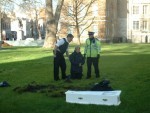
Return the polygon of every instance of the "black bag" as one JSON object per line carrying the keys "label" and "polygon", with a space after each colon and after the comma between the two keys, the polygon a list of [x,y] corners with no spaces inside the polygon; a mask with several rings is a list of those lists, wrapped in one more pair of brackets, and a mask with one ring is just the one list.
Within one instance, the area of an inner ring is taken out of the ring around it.
{"label": "black bag", "polygon": [[6,81],[2,81],[4,82],[0,82],[0,87],[7,87],[11,85]]}
{"label": "black bag", "polygon": [[91,89],[91,91],[113,91],[112,87],[110,85],[109,87],[110,81],[108,80],[103,80],[99,83],[96,83]]}

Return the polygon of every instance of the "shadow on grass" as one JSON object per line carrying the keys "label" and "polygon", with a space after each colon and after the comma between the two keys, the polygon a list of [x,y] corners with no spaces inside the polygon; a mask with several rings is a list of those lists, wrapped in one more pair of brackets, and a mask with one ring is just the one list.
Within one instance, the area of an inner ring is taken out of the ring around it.
{"label": "shadow on grass", "polygon": [[[37,59],[32,60],[20,61],[6,63],[0,64],[0,80],[5,81],[6,81],[11,84],[11,89],[19,94],[27,92],[42,93],[48,96],[56,97],[63,96],[64,96],[66,90],[72,89],[73,90],[85,90],[88,88],[84,86],[77,86],[71,83],[66,82],[62,80],[59,82],[55,82],[53,79],[53,57],[51,56],[48,57],[45,57]],[[69,62],[67,58],[66,61],[67,65],[69,65]],[[69,71],[69,67],[67,67],[68,69],[68,73]]]}
{"label": "shadow on grass", "polygon": [[[92,78],[87,80],[85,74],[86,76],[86,63],[83,67],[84,71],[83,70],[84,77],[80,80],[74,80],[70,83],[66,83],[62,80],[58,81],[57,82],[53,81],[53,58],[51,52],[49,55],[49,50],[43,50],[39,49],[32,50],[24,48],[25,53],[23,52],[21,57],[24,56],[30,58],[29,54],[35,54],[36,58],[32,60],[22,59],[25,61],[14,61],[14,60],[7,62],[0,63],[0,81],[8,81],[12,87],[4,88],[0,88],[0,93],[1,107],[0,112],[5,113],[9,113],[14,111],[17,113],[33,113],[31,112],[39,113],[44,112],[41,110],[45,110],[44,113],[49,112],[60,113],[60,112],[65,113],[69,111],[76,113],[81,113],[86,110],[86,113],[90,113],[92,111],[95,113],[103,112],[116,113],[149,113],[149,106],[150,95],[149,97],[150,92],[149,88],[150,84],[149,80],[150,70],[149,71],[150,63],[150,54],[148,53],[144,54],[150,49],[144,46],[145,49],[137,50],[139,48],[134,45],[133,48],[129,44],[129,48],[125,46],[126,49],[118,49],[116,46],[109,50],[104,48],[102,52],[99,64],[100,64],[100,69],[101,77],[97,79],[95,76],[93,68],[92,69]],[[107,106],[85,105],[71,104],[65,103],[65,98],[60,98],[54,99],[50,97],[64,97],[64,91],[73,89],[82,90],[89,89],[93,84],[98,82],[102,80],[102,78],[106,78],[110,80],[111,85],[114,89],[118,89],[122,91],[121,96],[121,103],[118,107],[112,106]],[[1,57],[0,56],[0,60],[9,60],[7,55],[18,57],[21,50],[18,47],[16,52],[13,48],[13,54],[6,54],[1,55],[3,52],[0,53]],[[30,93],[26,93],[27,91],[25,89],[31,90],[33,85],[36,89],[35,92]],[[70,70],[70,64],[68,59],[66,59],[67,67],[67,74]],[[20,94],[23,90],[25,92],[22,94]],[[59,105],[59,111],[56,111]],[[17,91],[20,93],[16,93]],[[11,53],[11,51],[8,52]],[[40,95],[37,94],[40,93]]]}
{"label": "shadow on grass", "polygon": [[[8,81],[12,86],[13,90],[19,93],[29,92],[33,92],[42,93],[48,96],[56,97],[63,96],[64,96],[64,92],[68,90],[89,90],[94,83],[99,82],[104,78],[110,79],[115,89],[123,89],[125,84],[129,83],[133,80],[136,80],[138,77],[141,82],[143,81],[147,81],[146,78],[150,72],[147,67],[149,67],[150,65],[150,59],[149,61],[150,55],[148,54],[144,54],[142,53],[138,55],[116,55],[118,56],[112,55],[113,56],[102,55],[100,59],[101,78],[97,79],[94,78],[94,72],[92,72],[92,76],[91,80],[87,80],[83,78],[82,80],[76,81],[73,80],[73,83],[66,83],[63,81],[57,82],[53,81],[53,58],[52,56],[31,60],[13,62],[0,64],[0,79],[4,81]],[[69,73],[70,68],[70,64],[68,59],[66,60],[67,66],[67,72]],[[83,67],[84,71],[83,75],[86,75],[86,63]],[[140,75],[145,73],[144,77]],[[136,83],[137,82],[133,83],[135,85]],[[147,82],[144,83],[147,84]],[[129,51],[128,54],[130,53]],[[77,82],[78,84],[75,83]]]}

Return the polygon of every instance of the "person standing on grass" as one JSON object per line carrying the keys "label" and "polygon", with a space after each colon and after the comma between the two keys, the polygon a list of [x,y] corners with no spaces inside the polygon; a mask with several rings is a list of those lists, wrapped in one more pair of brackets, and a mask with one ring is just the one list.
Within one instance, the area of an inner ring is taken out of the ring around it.
{"label": "person standing on grass", "polygon": [[83,72],[82,65],[83,65],[85,61],[83,56],[80,51],[80,46],[76,46],[74,52],[69,56],[70,64],[71,62],[71,67],[70,71],[71,75],[70,78],[73,79],[81,79],[83,75],[82,72]]}
{"label": "person standing on grass", "polygon": [[57,41],[57,43],[55,45],[54,52],[53,50],[54,56],[54,80],[56,81],[60,80],[59,75],[59,66],[61,69],[62,79],[66,79],[66,64],[65,59],[63,55],[66,51],[67,58],[68,56],[69,58],[68,47],[69,43],[71,42],[74,37],[72,34],[68,34],[66,38],[63,38]]}
{"label": "person standing on grass", "polygon": [[98,78],[100,76],[99,71],[99,64],[98,66],[99,62],[100,52],[101,48],[100,45],[100,41],[96,38],[94,38],[94,32],[88,32],[89,37],[90,38],[86,39],[84,53],[84,57],[87,57],[87,77],[86,77],[87,79],[91,78],[91,67],[93,63],[93,65],[95,70],[96,78]]}

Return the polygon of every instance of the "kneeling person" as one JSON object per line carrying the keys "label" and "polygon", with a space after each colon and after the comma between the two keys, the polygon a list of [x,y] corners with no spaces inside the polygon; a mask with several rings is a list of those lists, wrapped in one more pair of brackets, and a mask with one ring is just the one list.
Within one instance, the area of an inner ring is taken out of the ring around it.
{"label": "kneeling person", "polygon": [[76,46],[74,51],[70,56],[69,58],[71,63],[71,68],[70,72],[71,70],[71,74],[70,78],[73,79],[81,79],[83,74],[82,75],[83,68],[82,70],[82,65],[83,65],[85,61],[83,56],[80,51],[80,47],[78,46]]}

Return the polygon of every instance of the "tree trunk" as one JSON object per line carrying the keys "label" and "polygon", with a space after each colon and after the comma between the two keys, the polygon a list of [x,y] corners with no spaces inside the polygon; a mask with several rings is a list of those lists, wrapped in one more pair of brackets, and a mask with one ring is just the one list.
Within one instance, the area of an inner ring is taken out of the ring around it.
{"label": "tree trunk", "polygon": [[[47,23],[46,37],[45,39],[44,46],[42,47],[49,48],[53,48],[56,40],[56,28],[55,24],[51,19],[52,22],[51,23]],[[50,26],[50,27],[49,28],[49,26]]]}
{"label": "tree trunk", "polygon": [[78,24],[76,28],[77,32],[78,44],[80,45],[81,44],[80,39],[80,32]]}
{"label": "tree trunk", "polygon": [[80,31],[78,21],[77,14],[76,16],[76,30],[78,41],[79,46],[80,44]]}
{"label": "tree trunk", "polygon": [[57,9],[56,7],[55,15],[53,15],[53,13],[52,0],[46,0],[46,11],[47,19],[46,17],[47,21],[46,30],[46,34],[45,41],[43,47],[48,48],[53,48],[56,40],[56,36],[58,23],[60,16],[61,10],[64,0],[58,0]]}
{"label": "tree trunk", "polygon": [[36,14],[36,26],[38,33],[38,39],[41,40],[42,40],[41,33],[41,28],[39,23],[38,22],[38,15],[37,10],[35,10]]}

